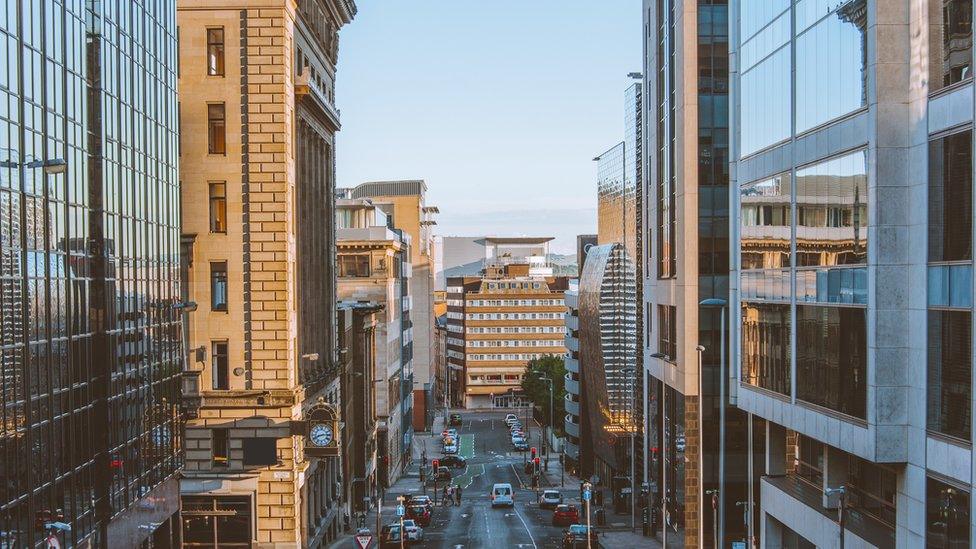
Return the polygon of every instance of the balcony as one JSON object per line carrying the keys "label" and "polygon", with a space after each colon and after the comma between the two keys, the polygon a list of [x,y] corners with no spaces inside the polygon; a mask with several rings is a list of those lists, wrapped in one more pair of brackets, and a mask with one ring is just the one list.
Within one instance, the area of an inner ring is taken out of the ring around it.
{"label": "balcony", "polygon": [[566,374],[565,379],[565,390],[576,395],[580,395],[581,394],[579,381],[571,378],[571,374]]}
{"label": "balcony", "polygon": [[564,397],[565,401],[564,404],[566,412],[577,417],[581,416],[580,415],[580,406],[579,402],[571,400],[569,393]]}
{"label": "balcony", "polygon": [[579,363],[578,359],[572,357],[571,354],[567,354],[564,358],[564,363],[567,371],[572,373],[579,374],[580,372]]}
{"label": "balcony", "polygon": [[567,308],[574,310],[578,309],[578,301],[579,303],[578,295],[578,291],[573,291],[571,290],[564,293],[564,301]]}
{"label": "balcony", "polygon": [[578,438],[580,437],[580,423],[572,421],[572,416],[568,414],[565,417],[564,426],[566,433],[571,436]]}
{"label": "balcony", "polygon": [[580,451],[579,446],[571,442],[568,439],[564,441],[564,451],[565,455],[575,460],[579,460],[579,453]]}
{"label": "balcony", "polygon": [[569,314],[565,315],[565,324],[568,330],[577,331],[579,330],[579,317]]}

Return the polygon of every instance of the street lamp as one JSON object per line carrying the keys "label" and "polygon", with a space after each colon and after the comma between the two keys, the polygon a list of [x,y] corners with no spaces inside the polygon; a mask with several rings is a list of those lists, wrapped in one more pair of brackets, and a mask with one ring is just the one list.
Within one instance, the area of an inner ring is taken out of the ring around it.
{"label": "street lamp", "polygon": [[[719,535],[724,544],[725,529],[725,453],[726,405],[725,390],[726,378],[725,371],[726,367],[725,358],[726,353],[725,342],[725,317],[727,305],[727,300],[719,298],[710,298],[700,301],[699,305],[703,307],[720,307],[720,343],[719,401],[720,426],[719,453],[719,474],[718,503],[721,510],[718,519]],[[702,378],[701,363],[701,356],[699,353],[699,378]],[[699,403],[699,411],[702,412],[702,407]],[[701,393],[698,398],[701,399]]]}
{"label": "street lamp", "polygon": [[630,385],[630,390],[628,391],[630,398],[630,405],[628,414],[630,426],[629,425],[631,447],[630,448],[630,500],[632,524],[632,533],[636,528],[635,489],[635,426],[633,421],[634,403],[634,387],[636,376],[636,369],[631,367],[626,367],[620,371],[629,377]]}
{"label": "street lamp", "polygon": [[846,495],[846,487],[843,485],[837,488],[828,488],[823,492],[828,497],[837,496],[839,497],[838,506],[840,539],[839,540],[839,548],[844,549],[845,543],[845,517]]}

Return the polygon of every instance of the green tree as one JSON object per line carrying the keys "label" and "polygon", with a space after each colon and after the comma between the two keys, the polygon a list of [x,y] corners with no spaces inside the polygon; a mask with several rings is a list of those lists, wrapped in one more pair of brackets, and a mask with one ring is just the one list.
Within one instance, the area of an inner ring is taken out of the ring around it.
{"label": "green tree", "polygon": [[565,416],[564,398],[565,394],[565,379],[566,371],[563,358],[559,356],[547,355],[528,362],[525,376],[521,386],[524,393],[542,412],[543,422],[547,425],[551,424],[549,416],[549,407],[550,397],[549,384],[542,378],[548,378],[552,380],[552,399],[554,412],[556,432],[562,432],[563,424],[559,419]]}

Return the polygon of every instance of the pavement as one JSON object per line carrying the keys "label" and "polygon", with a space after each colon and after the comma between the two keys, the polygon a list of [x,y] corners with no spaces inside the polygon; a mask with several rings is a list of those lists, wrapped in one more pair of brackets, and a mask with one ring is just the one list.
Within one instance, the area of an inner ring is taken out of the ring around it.
{"label": "pavement", "polygon": [[[537,492],[544,488],[559,489],[565,502],[579,505],[579,480],[566,473],[561,487],[558,459],[550,459],[549,471],[542,475],[539,490],[532,489],[530,475],[524,474],[523,465],[528,459],[528,452],[516,452],[512,448],[507,427],[504,422],[505,411],[462,411],[463,423],[459,429],[460,441],[459,453],[467,459],[467,465],[463,470],[454,469],[451,483],[462,487],[463,495],[461,505],[436,506],[430,526],[424,529],[424,541],[409,545],[415,547],[452,549],[489,548],[560,549],[565,528],[551,525],[552,511],[540,508],[537,502]],[[395,521],[396,497],[400,495],[426,494],[433,497],[433,482],[420,484],[419,467],[426,453],[427,460],[440,456],[440,433],[442,429],[442,418],[436,418],[431,434],[415,434],[413,448],[414,460],[402,477],[386,491],[379,524],[388,524]],[[629,515],[620,516],[607,513],[607,526],[596,526],[595,519],[591,519],[594,529],[600,532],[598,547],[628,548],[635,547],[661,547],[657,541],[639,534],[631,532]],[[491,508],[489,494],[493,483],[511,483],[515,489],[515,505],[511,508]],[[349,549],[358,547],[351,532],[332,543],[331,548]],[[541,447],[541,430],[534,424],[530,429],[530,446]],[[366,518],[365,524],[375,535],[377,516],[375,508]]]}

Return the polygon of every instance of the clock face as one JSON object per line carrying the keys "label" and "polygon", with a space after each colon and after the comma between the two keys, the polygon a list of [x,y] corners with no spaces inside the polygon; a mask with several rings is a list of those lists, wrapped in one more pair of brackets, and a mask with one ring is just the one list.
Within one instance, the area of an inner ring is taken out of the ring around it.
{"label": "clock face", "polygon": [[313,444],[320,447],[324,447],[330,445],[333,441],[333,430],[331,426],[323,423],[318,423],[313,426],[310,431],[310,438]]}

